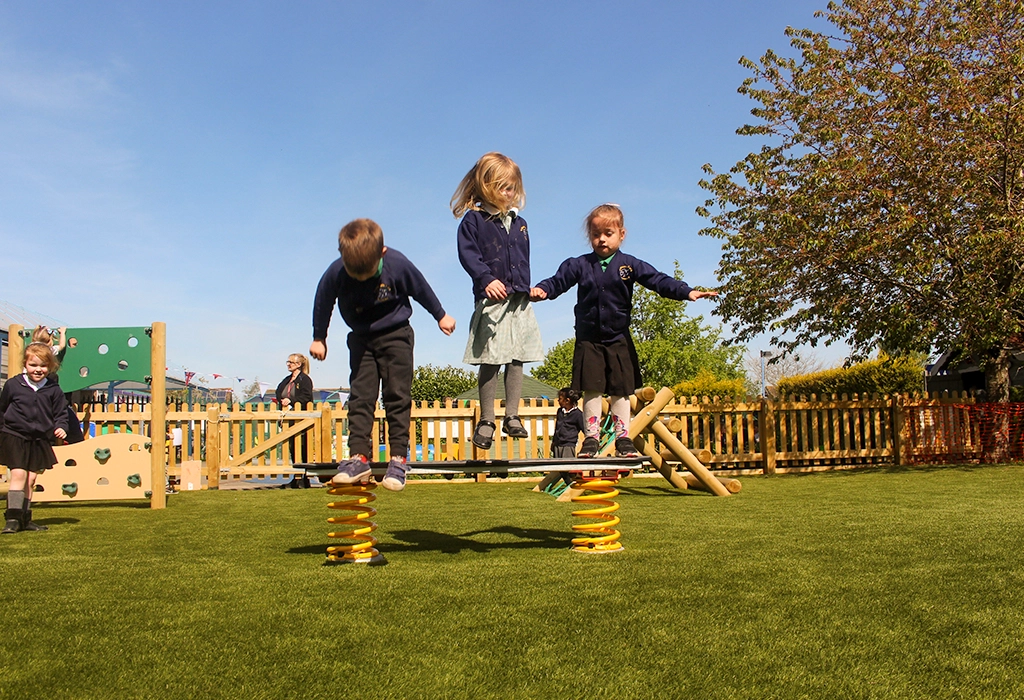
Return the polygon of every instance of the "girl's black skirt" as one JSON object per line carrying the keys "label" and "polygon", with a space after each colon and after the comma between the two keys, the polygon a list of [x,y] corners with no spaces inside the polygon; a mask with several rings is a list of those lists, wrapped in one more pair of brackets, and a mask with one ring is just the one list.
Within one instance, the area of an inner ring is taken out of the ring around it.
{"label": "girl's black skirt", "polygon": [[606,343],[581,340],[577,340],[574,346],[572,388],[578,391],[597,392],[611,396],[629,396],[641,383],[639,363],[635,348],[630,337],[625,337]]}
{"label": "girl's black skirt", "polygon": [[21,469],[37,473],[41,473],[50,468],[58,461],[49,441],[42,439],[30,439],[4,432],[0,432],[0,463],[11,469]]}

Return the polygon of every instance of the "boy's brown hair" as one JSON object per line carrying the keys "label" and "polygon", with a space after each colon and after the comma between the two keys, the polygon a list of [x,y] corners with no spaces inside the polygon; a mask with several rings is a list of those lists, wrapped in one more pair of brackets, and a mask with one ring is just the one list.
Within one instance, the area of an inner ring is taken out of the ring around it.
{"label": "boy's brown hair", "polygon": [[383,233],[381,227],[374,221],[365,217],[351,221],[339,231],[339,248],[346,270],[357,275],[367,275],[375,272],[383,254]]}
{"label": "boy's brown hair", "polygon": [[49,344],[37,342],[32,342],[25,347],[24,354],[24,364],[27,365],[27,361],[30,356],[40,359],[46,366],[48,370],[48,374],[54,374],[59,368],[59,364]]}

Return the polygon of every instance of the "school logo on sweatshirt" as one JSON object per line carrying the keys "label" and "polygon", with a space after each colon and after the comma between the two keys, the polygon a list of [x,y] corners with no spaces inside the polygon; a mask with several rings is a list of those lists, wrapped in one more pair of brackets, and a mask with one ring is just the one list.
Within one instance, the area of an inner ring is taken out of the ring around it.
{"label": "school logo on sweatshirt", "polygon": [[633,276],[633,270],[631,266],[627,265],[619,266],[619,273],[620,279],[627,282],[631,280]]}
{"label": "school logo on sweatshirt", "polygon": [[378,286],[376,303],[381,303],[389,300],[392,296],[392,290],[390,286],[382,283]]}

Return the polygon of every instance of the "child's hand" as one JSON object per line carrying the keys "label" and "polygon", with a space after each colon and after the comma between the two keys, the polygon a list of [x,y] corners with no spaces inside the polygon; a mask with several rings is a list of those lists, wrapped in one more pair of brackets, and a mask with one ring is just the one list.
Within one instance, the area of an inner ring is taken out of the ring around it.
{"label": "child's hand", "polygon": [[327,354],[327,346],[325,340],[314,340],[311,344],[309,350],[310,355],[315,359],[321,361],[325,359]]}
{"label": "child's hand", "polygon": [[58,439],[63,440],[66,438],[67,434],[65,430],[61,428],[57,428],[54,430],[54,434]]}
{"label": "child's hand", "polygon": [[694,289],[689,293],[688,298],[691,301],[695,301],[702,298],[711,297],[716,297],[720,294],[716,291],[703,291]]}
{"label": "child's hand", "polygon": [[503,300],[507,298],[508,294],[505,286],[501,280],[495,279],[484,288],[485,295],[492,300]]}
{"label": "child's hand", "polygon": [[450,335],[455,331],[456,322],[454,318],[447,314],[445,314],[438,322],[439,327],[446,335]]}
{"label": "child's hand", "polygon": [[532,287],[530,290],[530,300],[535,301],[545,300],[547,297],[547,293],[542,289],[538,287]]}

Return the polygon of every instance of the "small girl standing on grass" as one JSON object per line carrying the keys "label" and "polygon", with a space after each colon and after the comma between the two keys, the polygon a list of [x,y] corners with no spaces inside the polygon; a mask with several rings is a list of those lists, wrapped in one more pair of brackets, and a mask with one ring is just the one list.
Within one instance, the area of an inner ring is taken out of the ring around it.
{"label": "small girl standing on grass", "polygon": [[585,219],[585,227],[593,252],[563,261],[554,276],[540,282],[530,291],[533,300],[554,299],[578,284],[577,304],[574,309],[576,337],[573,359],[572,388],[583,392],[585,435],[578,457],[595,457],[600,449],[599,436],[603,394],[608,394],[615,433],[615,450],[619,457],[635,457],[639,455],[628,435],[630,416],[629,397],[641,382],[638,358],[629,330],[631,319],[633,286],[638,283],[665,298],[694,301],[702,298],[717,296],[717,292],[699,291],[657,270],[646,262],[620,251],[626,232],[623,213],[616,204],[603,204],[592,210]]}
{"label": "small girl standing on grass", "polygon": [[506,414],[502,426],[505,434],[513,438],[525,438],[529,435],[517,413],[522,391],[523,363],[543,360],[543,349],[539,328],[530,303],[530,245],[526,221],[518,213],[525,203],[521,172],[515,162],[500,153],[490,152],[481,157],[460,183],[451,200],[451,209],[455,217],[463,217],[458,230],[458,251],[460,262],[472,279],[475,303],[464,360],[468,364],[479,366],[478,383],[482,418],[473,431],[472,443],[482,449],[490,449],[495,431],[495,404],[498,370],[505,365]]}
{"label": "small girl standing on grass", "polygon": [[20,530],[37,531],[48,529],[32,522],[31,498],[38,474],[52,467],[57,461],[52,445],[54,438],[62,440],[67,436],[67,402],[58,384],[48,380],[48,376],[56,372],[58,365],[49,344],[34,342],[26,346],[24,353],[24,368],[22,374],[8,379],[0,395],[0,463],[10,467],[11,476],[2,535],[15,533]]}

